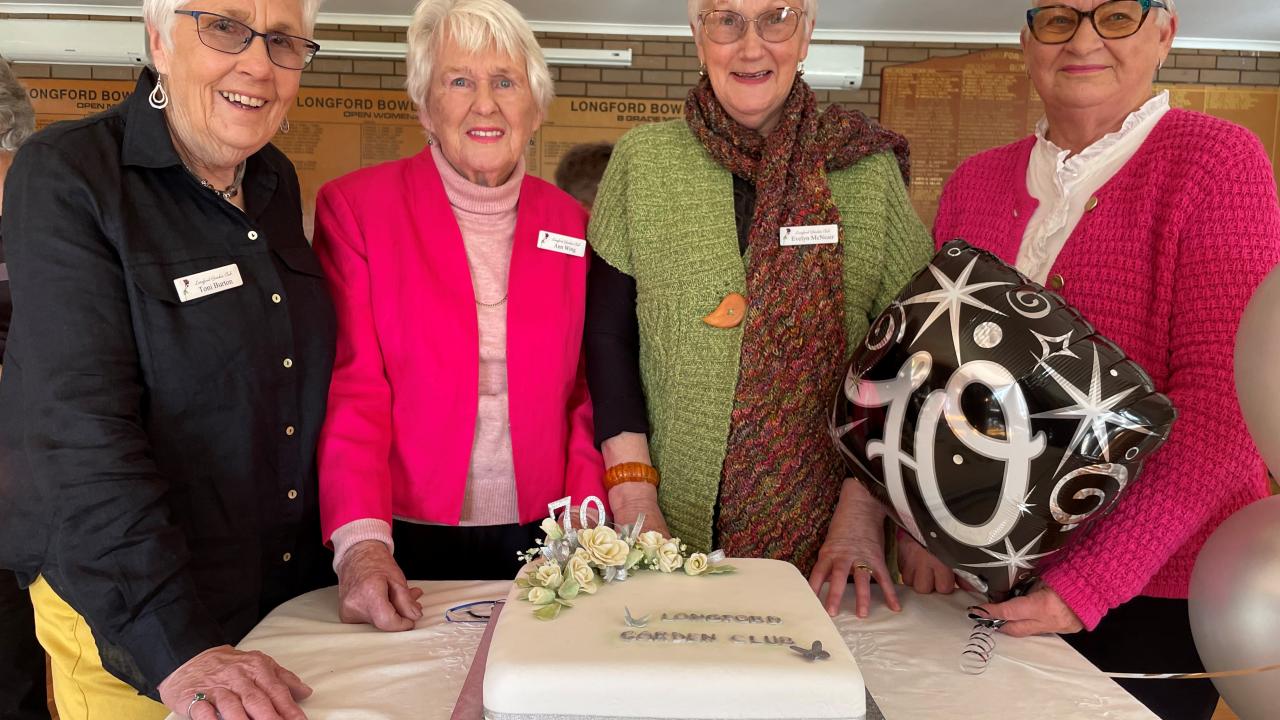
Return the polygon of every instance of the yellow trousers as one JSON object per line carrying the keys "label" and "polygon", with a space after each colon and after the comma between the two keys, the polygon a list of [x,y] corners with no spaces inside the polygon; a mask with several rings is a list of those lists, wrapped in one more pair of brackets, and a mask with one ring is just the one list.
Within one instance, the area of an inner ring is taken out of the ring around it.
{"label": "yellow trousers", "polygon": [[37,638],[50,657],[54,697],[60,720],[162,720],[170,713],[165,706],[139,694],[136,690],[108,673],[102,666],[95,640],[85,620],[70,606],[40,576],[29,588],[34,609]]}

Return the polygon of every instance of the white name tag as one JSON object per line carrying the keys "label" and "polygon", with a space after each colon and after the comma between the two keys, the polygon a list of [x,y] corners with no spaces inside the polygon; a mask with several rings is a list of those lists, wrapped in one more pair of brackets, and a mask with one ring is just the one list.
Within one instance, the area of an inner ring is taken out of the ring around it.
{"label": "white name tag", "polygon": [[585,240],[543,230],[539,234],[537,248],[577,257],[584,257],[587,245]]}
{"label": "white name tag", "polygon": [[180,301],[185,302],[197,299],[238,287],[244,284],[237,265],[233,264],[174,279],[174,284]]}
{"label": "white name tag", "polygon": [[829,225],[799,226],[785,226],[780,229],[779,234],[781,246],[786,247],[826,244],[838,244],[839,230],[837,225],[831,224]]}

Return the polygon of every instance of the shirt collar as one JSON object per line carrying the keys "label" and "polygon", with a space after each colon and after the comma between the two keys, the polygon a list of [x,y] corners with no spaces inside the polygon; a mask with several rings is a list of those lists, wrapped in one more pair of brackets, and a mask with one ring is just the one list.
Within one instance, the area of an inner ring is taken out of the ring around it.
{"label": "shirt collar", "polygon": [[1048,124],[1047,117],[1041,118],[1036,127],[1037,143],[1042,145],[1058,158],[1059,163],[1066,162],[1077,164],[1087,164],[1093,159],[1105,154],[1133,134],[1135,130],[1158,113],[1162,113],[1170,108],[1169,95],[1167,90],[1159,93],[1150,99],[1139,108],[1127,116],[1120,129],[1102,137],[1077,155],[1069,157],[1069,151],[1061,148],[1047,138]]}
{"label": "shirt collar", "polygon": [[163,168],[181,164],[181,160],[173,144],[163,111],[151,107],[148,98],[154,87],[157,75],[150,67],[144,69],[132,93],[121,106],[125,116],[125,124],[122,157],[123,164],[154,168]]}

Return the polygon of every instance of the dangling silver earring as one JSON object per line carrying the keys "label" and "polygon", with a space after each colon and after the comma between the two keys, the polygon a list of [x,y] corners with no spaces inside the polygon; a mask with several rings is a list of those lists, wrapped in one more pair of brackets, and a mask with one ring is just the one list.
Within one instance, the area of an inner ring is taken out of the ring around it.
{"label": "dangling silver earring", "polygon": [[169,102],[168,96],[163,87],[161,78],[157,77],[156,83],[148,97],[148,101],[151,107],[158,110],[162,110],[166,108]]}
{"label": "dangling silver earring", "polygon": [[705,63],[702,63],[699,68],[699,73],[700,77],[707,77],[707,67]]}
{"label": "dangling silver earring", "polygon": [[797,77],[803,77],[805,72],[805,65],[803,60],[798,64],[797,71]]}
{"label": "dangling silver earring", "polygon": [[279,127],[279,132],[282,134],[288,134],[291,128],[289,120],[286,116],[282,121]]}
{"label": "dangling silver earring", "polygon": [[427,146],[433,146],[435,143],[434,138],[430,136],[428,136],[426,142]]}

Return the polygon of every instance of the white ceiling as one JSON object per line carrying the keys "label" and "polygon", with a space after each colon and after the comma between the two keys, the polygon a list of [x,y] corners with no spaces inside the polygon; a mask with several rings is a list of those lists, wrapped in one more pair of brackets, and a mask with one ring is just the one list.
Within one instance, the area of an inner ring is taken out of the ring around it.
{"label": "white ceiling", "polygon": [[[819,36],[835,39],[964,42],[1008,41],[1020,27],[1027,0],[822,0],[818,20]],[[541,30],[618,33],[623,34],[686,34],[685,0],[510,0]],[[1179,0],[1182,46],[1272,51],[1280,51],[1280,3],[1276,0]],[[322,20],[364,24],[404,25],[414,3],[410,0],[323,0]],[[0,12],[135,14],[140,0],[30,0],[24,1],[0,0]]]}

